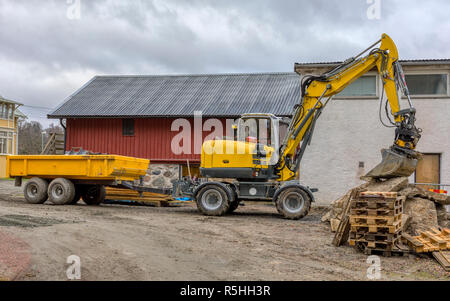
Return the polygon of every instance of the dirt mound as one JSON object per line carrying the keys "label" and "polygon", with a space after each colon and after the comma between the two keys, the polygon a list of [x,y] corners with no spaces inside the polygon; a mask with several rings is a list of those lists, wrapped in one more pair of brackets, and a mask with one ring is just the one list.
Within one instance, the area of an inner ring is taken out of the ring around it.
{"label": "dirt mound", "polygon": [[[389,192],[397,192],[399,196],[405,198],[403,217],[404,231],[409,234],[416,235],[418,230],[439,226],[448,228],[450,225],[450,215],[444,206],[450,205],[450,196],[439,194],[422,189],[408,183],[408,178],[394,178],[389,180],[381,181],[373,180],[355,188],[364,191]],[[322,218],[322,222],[330,222],[333,233],[339,224],[343,210],[350,199],[352,189],[345,195],[331,204],[330,209]]]}

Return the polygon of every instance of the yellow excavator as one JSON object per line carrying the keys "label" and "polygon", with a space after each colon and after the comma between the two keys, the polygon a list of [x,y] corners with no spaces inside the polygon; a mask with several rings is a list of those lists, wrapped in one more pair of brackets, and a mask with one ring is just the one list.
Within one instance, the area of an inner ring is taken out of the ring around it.
{"label": "yellow excavator", "polygon": [[[376,67],[381,78],[384,87],[380,102],[380,120],[384,125],[395,128],[394,144],[388,149],[382,150],[382,162],[367,174],[367,178],[382,179],[396,177],[410,176],[415,171],[420,154],[414,150],[421,136],[421,130],[415,126],[415,109],[412,104],[395,43],[387,34],[383,34],[381,39],[356,56],[349,59],[333,69],[321,75],[310,75],[301,77],[301,101],[295,108],[284,139],[279,141],[279,131],[281,119],[271,114],[243,114],[235,128],[235,137],[228,139],[205,141],[202,148],[200,173],[202,178],[195,181],[191,179],[176,183],[174,190],[175,195],[189,196],[196,200],[198,209],[205,215],[219,216],[236,210],[242,200],[273,201],[279,213],[287,219],[300,219],[307,215],[314,200],[313,189],[300,184],[297,178],[301,161],[307,147],[310,143],[316,123],[322,112],[334,95],[338,94],[353,82]],[[409,106],[405,109],[400,108],[399,90],[407,97]],[[383,122],[381,113],[384,109],[389,124]],[[383,109],[384,92],[388,99]]]}

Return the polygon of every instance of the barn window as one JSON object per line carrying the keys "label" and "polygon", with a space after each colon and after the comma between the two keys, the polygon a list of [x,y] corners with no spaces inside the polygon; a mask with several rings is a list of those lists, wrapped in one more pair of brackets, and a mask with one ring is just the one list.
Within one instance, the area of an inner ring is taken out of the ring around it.
{"label": "barn window", "polygon": [[363,76],[358,79],[354,82],[348,86],[341,92],[340,91],[339,96],[353,97],[360,96],[376,96],[377,94],[377,86],[376,81],[377,77],[375,76]]}
{"label": "barn window", "polygon": [[448,93],[447,89],[448,85],[448,74],[415,74],[413,75],[405,75],[406,79],[409,90],[411,95],[437,95],[446,96]]}
{"label": "barn window", "polygon": [[135,134],[135,120],[133,119],[123,119],[122,122],[122,128],[123,136],[134,136]]}

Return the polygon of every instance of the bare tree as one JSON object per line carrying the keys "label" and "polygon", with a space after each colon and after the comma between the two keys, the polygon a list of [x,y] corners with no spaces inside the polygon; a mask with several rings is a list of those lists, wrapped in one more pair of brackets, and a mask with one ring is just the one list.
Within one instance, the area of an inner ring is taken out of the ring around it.
{"label": "bare tree", "polygon": [[19,154],[24,155],[30,155],[41,154],[43,146],[46,144],[49,138],[53,133],[62,134],[64,133],[63,129],[58,125],[51,124],[48,128],[44,129],[40,123],[36,121],[29,121],[23,120],[19,121],[18,128],[19,138],[18,143],[19,145],[18,150]]}

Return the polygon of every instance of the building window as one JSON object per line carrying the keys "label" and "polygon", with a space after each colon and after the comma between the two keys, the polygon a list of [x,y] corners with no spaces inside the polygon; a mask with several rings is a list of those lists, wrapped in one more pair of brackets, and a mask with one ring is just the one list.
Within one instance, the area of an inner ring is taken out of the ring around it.
{"label": "building window", "polygon": [[376,82],[377,78],[376,76],[363,76],[358,79],[347,87],[341,92],[340,91],[339,96],[349,97],[364,96],[377,96],[377,86]]}
{"label": "building window", "polygon": [[133,119],[123,119],[122,122],[122,128],[123,136],[134,136],[135,134],[135,120]]}
{"label": "building window", "polygon": [[9,105],[4,103],[0,104],[0,118],[4,119],[8,119],[9,111],[10,111],[9,109]]}
{"label": "building window", "polygon": [[10,132],[0,132],[0,154],[12,154],[12,152],[13,134]]}
{"label": "building window", "polygon": [[411,95],[442,95],[446,96],[448,94],[447,90],[448,84],[448,74],[418,74],[416,75],[405,75],[406,79],[409,90]]}

